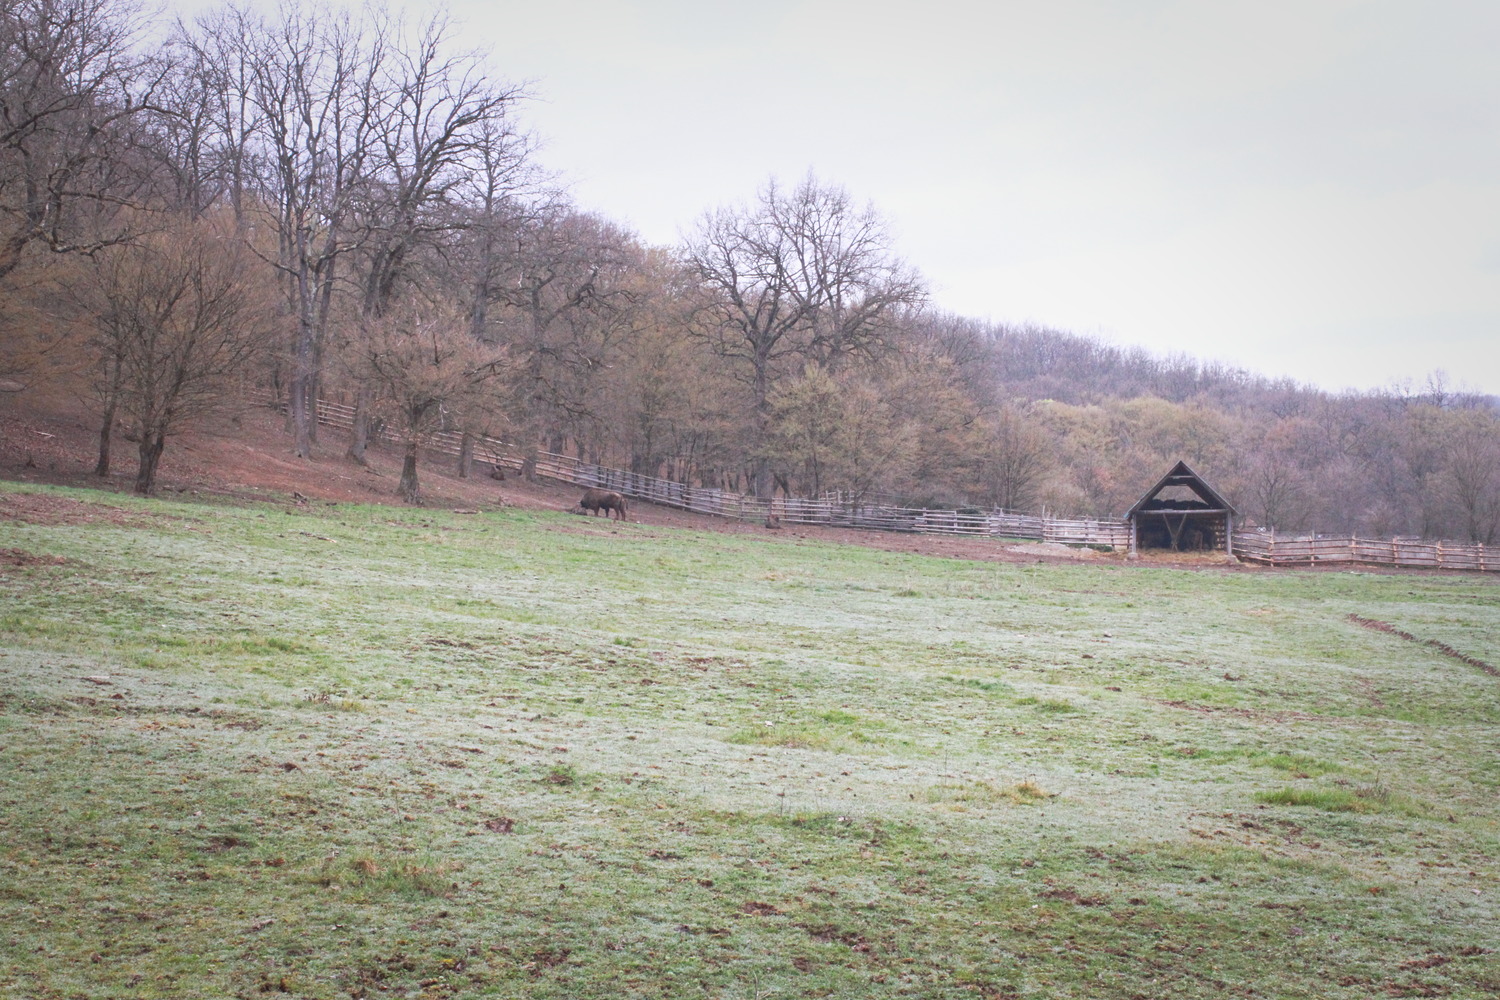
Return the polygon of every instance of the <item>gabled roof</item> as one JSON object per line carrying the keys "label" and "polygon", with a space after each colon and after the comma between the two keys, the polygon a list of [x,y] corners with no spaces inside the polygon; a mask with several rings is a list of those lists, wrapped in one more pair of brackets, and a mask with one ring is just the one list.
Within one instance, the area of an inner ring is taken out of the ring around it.
{"label": "gabled roof", "polygon": [[1158,483],[1144,494],[1140,500],[1127,511],[1126,517],[1130,518],[1147,507],[1163,489],[1172,486],[1182,486],[1188,488],[1202,500],[1206,507],[1187,508],[1163,506],[1152,509],[1167,510],[1190,509],[1194,511],[1237,514],[1236,510],[1212,487],[1183,461],[1178,461]]}

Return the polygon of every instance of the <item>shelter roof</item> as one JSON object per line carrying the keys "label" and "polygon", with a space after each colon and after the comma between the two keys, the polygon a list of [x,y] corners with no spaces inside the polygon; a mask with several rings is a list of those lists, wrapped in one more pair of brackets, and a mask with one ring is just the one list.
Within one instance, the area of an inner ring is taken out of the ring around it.
{"label": "shelter roof", "polygon": [[[1125,513],[1128,519],[1143,511],[1186,511],[1236,514],[1235,509],[1210,485],[1183,461],[1178,461],[1167,474]],[[1195,495],[1201,503],[1191,501],[1165,500],[1158,497],[1162,491],[1171,487],[1185,487]]]}

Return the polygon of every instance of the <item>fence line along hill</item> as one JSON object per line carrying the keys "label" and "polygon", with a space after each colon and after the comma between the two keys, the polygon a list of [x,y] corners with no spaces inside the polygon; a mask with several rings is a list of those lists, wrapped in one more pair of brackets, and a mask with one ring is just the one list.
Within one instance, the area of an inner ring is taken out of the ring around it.
{"label": "fence line along hill", "polygon": [[[993,509],[965,508],[942,509],[905,507],[833,494],[822,498],[761,498],[712,487],[698,486],[586,462],[566,455],[544,451],[535,453],[532,469],[536,475],[574,485],[615,490],[631,498],[688,511],[747,521],[775,519],[788,523],[888,531],[1031,540],[1071,545],[1097,545],[1123,549],[1130,545],[1130,523],[1123,519],[1071,519]],[[1500,571],[1500,556],[1485,544],[1398,538],[1386,540],[1363,539],[1350,535],[1281,535],[1251,527],[1233,531],[1234,552],[1240,559],[1272,567],[1347,564],[1489,572]],[[519,472],[527,461],[522,449],[496,438],[475,434],[472,454],[496,466]],[[321,399],[317,408],[319,423],[345,428],[353,426],[355,407]],[[433,434],[427,445],[430,450],[456,457],[463,451],[463,435],[455,430]]]}

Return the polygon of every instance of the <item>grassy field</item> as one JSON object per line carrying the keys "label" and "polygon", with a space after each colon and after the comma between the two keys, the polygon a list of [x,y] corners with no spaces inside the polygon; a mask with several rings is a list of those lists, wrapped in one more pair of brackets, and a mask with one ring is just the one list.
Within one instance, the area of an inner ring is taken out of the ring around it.
{"label": "grassy field", "polygon": [[[788,538],[696,533],[514,509],[476,514],[382,507],[185,504],[0,483],[0,994],[9,997],[988,997],[1492,997],[1500,994],[1500,680],[1481,666],[1500,663],[1500,579],[948,561]],[[1352,614],[1445,644],[1482,665],[1350,620]]]}

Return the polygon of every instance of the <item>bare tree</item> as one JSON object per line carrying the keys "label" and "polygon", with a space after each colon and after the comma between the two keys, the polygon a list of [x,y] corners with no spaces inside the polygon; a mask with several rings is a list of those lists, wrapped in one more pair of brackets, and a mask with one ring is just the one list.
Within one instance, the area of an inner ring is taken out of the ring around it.
{"label": "bare tree", "polygon": [[1238,444],[1236,457],[1241,468],[1235,479],[1243,512],[1260,525],[1279,530],[1306,528],[1313,495],[1314,478],[1310,473],[1321,461],[1333,457],[1319,454],[1319,447],[1323,442],[1318,427],[1306,418],[1288,417],[1270,423],[1246,422]]}
{"label": "bare tree", "polygon": [[412,296],[396,302],[380,316],[361,316],[349,352],[350,376],[367,386],[376,408],[401,438],[404,457],[399,490],[407,503],[417,504],[421,498],[418,464],[420,449],[438,431],[478,420],[480,412],[493,405],[495,384],[511,374],[505,350],[479,343],[470,334],[467,313],[452,303],[442,304]]}
{"label": "bare tree", "polygon": [[122,207],[144,199],[142,161],[130,153],[142,128],[140,118],[161,118],[152,100],[164,68],[135,49],[142,18],[139,8],[127,0],[0,0],[0,392],[19,392],[44,375],[54,374],[69,351],[69,327],[49,319],[41,291],[59,256],[85,254],[130,240],[134,232]]}
{"label": "bare tree", "polygon": [[233,179],[234,145],[221,133],[227,89],[222,70],[206,60],[202,50],[176,38],[168,44],[166,59],[169,69],[161,87],[161,100],[167,112],[153,119],[148,143],[157,178],[158,199],[175,212],[185,213],[193,220],[207,215],[226,197]]}
{"label": "bare tree", "polygon": [[884,395],[872,381],[845,373],[837,378],[815,362],[808,363],[801,377],[779,383],[772,395],[773,418],[772,433],[765,446],[771,463],[785,471],[788,478],[816,496],[834,485],[860,496],[868,492],[896,466],[908,459],[916,439],[911,426],[900,422]]}
{"label": "bare tree", "polygon": [[1283,453],[1269,452],[1255,455],[1241,480],[1248,489],[1250,510],[1256,512],[1255,521],[1264,526],[1274,529],[1298,528],[1301,524],[1301,510],[1306,490],[1304,478],[1291,457]]}
{"label": "bare tree", "polygon": [[1457,520],[1470,541],[1493,545],[1500,536],[1500,420],[1493,414],[1474,409],[1453,413],[1447,441],[1448,459],[1446,473],[1447,488],[1458,516]]}
{"label": "bare tree", "polygon": [[204,130],[205,135],[195,136],[188,129],[188,141],[195,143],[199,171],[184,165],[184,172],[215,181],[231,207],[236,225],[244,228],[248,199],[255,185],[262,117],[254,99],[257,52],[249,41],[264,25],[249,8],[227,5],[203,16],[193,26],[179,22],[170,44],[169,56],[183,80],[176,88],[190,96],[188,121]]}
{"label": "bare tree", "polygon": [[984,439],[980,443],[979,474],[986,498],[995,506],[1014,511],[1033,510],[1037,501],[1041,482],[1051,469],[1053,458],[1052,441],[1020,408],[1004,406],[986,422]]}
{"label": "bare tree", "polygon": [[484,290],[489,302],[485,338],[510,344],[523,375],[520,421],[530,447],[544,440],[555,451],[571,440],[581,448],[600,445],[599,422],[602,387],[617,353],[635,326],[635,305],[640,299],[638,280],[643,264],[643,252],[629,233],[604,219],[577,211],[562,200],[533,205],[503,232],[507,242],[503,253],[492,253]]}
{"label": "bare tree", "polygon": [[389,43],[383,21],[371,23],[325,6],[300,7],[285,3],[270,20],[247,6],[230,7],[181,30],[182,44],[197,53],[203,73],[221,87],[221,97],[212,104],[232,202],[244,228],[263,227],[275,233],[275,246],[266,259],[281,277],[285,308],[290,318],[288,409],[296,455],[309,457],[315,435],[314,405],[342,262],[358,245],[351,217],[363,182],[375,124],[386,96],[378,86]]}
{"label": "bare tree", "polygon": [[112,155],[136,116],[155,111],[154,92],[164,71],[162,66],[135,52],[135,40],[143,18],[139,8],[124,0],[3,0],[0,4],[0,278],[21,265],[26,249],[37,243],[56,253],[91,251],[128,239],[130,232],[103,224],[132,192],[121,188]]}
{"label": "bare tree", "polygon": [[[846,356],[878,347],[895,312],[920,302],[923,287],[891,253],[884,224],[871,208],[855,212],[842,188],[820,185],[811,175],[789,192],[769,181],[754,206],[723,208],[705,215],[684,249],[704,296],[696,328],[715,353],[737,367],[750,390],[751,417],[756,443],[763,446],[771,430],[771,386],[789,359],[813,360],[832,369]],[[769,494],[771,481],[769,461],[760,447],[753,460],[753,488],[758,495]]]}
{"label": "bare tree", "polygon": [[257,353],[266,348],[272,326],[267,289],[258,286],[242,243],[215,226],[183,224],[96,256],[96,321],[107,371],[120,409],[129,416],[139,443],[139,466],[134,489],[143,496],[154,491],[158,466],[168,436],[187,420],[224,404],[231,388],[240,382]]}
{"label": "bare tree", "polygon": [[[494,198],[498,188],[524,171],[531,143],[515,122],[515,108],[527,95],[522,87],[499,83],[486,75],[476,55],[452,56],[447,53],[450,25],[440,15],[422,24],[409,42],[400,24],[389,30],[395,44],[378,85],[386,96],[374,129],[357,215],[363,248],[358,260],[363,269],[361,310],[365,316],[378,317],[393,302],[419,251],[439,247],[474,220],[460,201],[472,191],[471,177],[479,175],[484,196]],[[369,398],[360,394],[348,455],[363,464],[367,438]]]}
{"label": "bare tree", "polygon": [[773,185],[762,203],[775,230],[789,237],[784,244],[794,297],[806,305],[810,326],[805,355],[833,373],[847,357],[873,356],[890,347],[895,331],[906,328],[906,313],[926,299],[923,281],[896,255],[885,222],[871,206],[856,208],[844,188],[820,184],[810,175],[786,196],[777,198]]}
{"label": "bare tree", "polygon": [[490,328],[489,305],[503,296],[506,277],[513,276],[514,266],[510,251],[517,243],[521,230],[549,200],[526,198],[542,180],[529,159],[532,143],[529,137],[518,141],[507,122],[487,121],[479,126],[479,138],[464,200],[468,218],[466,259],[470,274],[470,323],[475,339],[491,342],[507,338]]}

